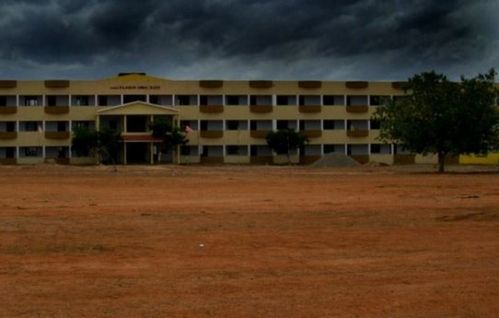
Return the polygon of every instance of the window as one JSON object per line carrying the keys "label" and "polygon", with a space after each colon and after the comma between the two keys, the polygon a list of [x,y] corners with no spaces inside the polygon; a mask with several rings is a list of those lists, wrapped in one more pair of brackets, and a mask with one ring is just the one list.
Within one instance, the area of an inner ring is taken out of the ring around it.
{"label": "window", "polygon": [[226,147],[226,151],[227,155],[238,155],[239,153],[239,146],[231,145],[227,146]]}
{"label": "window", "polygon": [[281,106],[296,105],[296,96],[290,95],[278,95],[276,98],[277,105]]}
{"label": "window", "polygon": [[272,105],[272,95],[254,95],[250,96],[250,104],[253,105]]}
{"label": "window", "polygon": [[334,145],[325,144],[323,147],[324,154],[333,153],[334,153],[335,147]]}
{"label": "window", "polygon": [[123,103],[130,103],[139,101],[146,102],[146,95],[124,95],[123,98]]}
{"label": "window", "polygon": [[371,154],[382,154],[386,155],[391,154],[392,150],[391,149],[391,145],[389,144],[371,144]]}
{"label": "window", "polygon": [[379,144],[371,144],[371,153],[373,154],[377,154],[381,153],[381,145]]}
{"label": "window", "polygon": [[393,101],[396,102],[402,101],[405,97],[406,96],[393,96]]}
{"label": "window", "polygon": [[185,131],[188,126],[191,130],[198,130],[198,121],[196,120],[182,120],[181,122],[180,120],[180,125],[181,129]]}
{"label": "window", "polygon": [[239,105],[239,97],[237,96],[227,96],[226,99],[226,104],[229,105]]}
{"label": "window", "polygon": [[75,96],[73,105],[78,106],[88,106],[90,105],[89,98],[88,96]]}
{"label": "window", "polygon": [[200,97],[200,105],[208,105],[208,96],[202,95]]}
{"label": "window", "polygon": [[368,104],[368,100],[367,96],[363,95],[358,95],[360,96],[354,95],[350,96],[347,96],[347,105],[350,106],[364,106]]}
{"label": "window", "polygon": [[245,95],[228,95],[224,98],[226,98],[226,105],[234,105],[232,106],[247,105],[248,103],[248,97]]}
{"label": "window", "polygon": [[193,106],[197,104],[197,96],[195,95],[177,95],[176,98],[176,104],[182,106]]}
{"label": "window", "polygon": [[39,106],[39,100],[37,96],[26,96],[24,105],[27,106]]}
{"label": "window", "polygon": [[278,120],[276,123],[277,127],[277,130],[285,130],[290,129],[289,121],[287,120]]}
{"label": "window", "polygon": [[326,95],[324,96],[323,97],[323,105],[328,106],[341,106],[345,105],[344,98],[344,96],[342,95]]}
{"label": "window", "polygon": [[95,125],[95,122],[93,121],[73,121],[72,126],[75,127],[82,127],[90,129],[91,128],[93,129]]}
{"label": "window", "polygon": [[149,102],[152,104],[159,104],[159,97],[156,95],[151,95],[149,98]]}
{"label": "window", "polygon": [[180,149],[181,155],[183,156],[187,156],[191,155],[191,148],[190,146],[182,145]]}
{"label": "window", "polygon": [[343,120],[324,120],[323,123],[323,130],[344,130],[345,128],[345,121]]}
{"label": "window", "polygon": [[314,106],[321,105],[321,96],[319,95],[302,95],[300,96],[299,97],[299,105],[301,106],[312,105]]}
{"label": "window", "polygon": [[14,147],[6,147],[4,148],[5,150],[5,158],[15,158],[16,154],[16,148]]}
{"label": "window", "polygon": [[379,130],[381,125],[380,121],[376,120],[371,120],[370,123],[370,129],[373,130]]}
{"label": "window", "polygon": [[324,120],[323,123],[323,129],[326,130],[334,130],[335,128],[335,120]]}
{"label": "window", "polygon": [[226,129],[229,130],[238,130],[239,128],[239,121],[235,120],[230,120],[226,121]]}
{"label": "window", "polygon": [[107,106],[108,104],[108,100],[107,96],[103,96],[101,95],[99,96],[98,97],[98,102],[99,106]]}
{"label": "window", "polygon": [[251,145],[250,148],[250,156],[257,156],[257,146],[253,145]]}
{"label": "window", "polygon": [[384,105],[390,100],[390,96],[381,96],[373,95],[371,96],[370,97],[370,105],[373,106],[379,106]]}
{"label": "window", "polygon": [[57,131],[60,132],[65,132],[67,130],[66,127],[67,122],[62,121],[58,121],[60,122],[57,122]]}
{"label": "window", "polygon": [[111,119],[111,121],[110,119],[108,123],[109,125],[109,129],[114,130],[118,130],[118,121],[115,119]]}
{"label": "window", "polygon": [[10,121],[8,122],[6,122],[6,131],[9,132],[14,132],[16,129],[16,122]]}
{"label": "window", "polygon": [[57,100],[56,96],[46,96],[46,100],[47,106],[56,106],[57,102]]}
{"label": "window", "polygon": [[42,124],[41,122],[33,121],[23,121],[25,122],[20,122],[20,129],[21,131],[30,132],[35,132],[40,130],[41,132],[42,128]]}
{"label": "window", "polygon": [[24,154],[25,157],[37,157],[41,155],[41,152],[39,147],[23,147],[22,150]]}

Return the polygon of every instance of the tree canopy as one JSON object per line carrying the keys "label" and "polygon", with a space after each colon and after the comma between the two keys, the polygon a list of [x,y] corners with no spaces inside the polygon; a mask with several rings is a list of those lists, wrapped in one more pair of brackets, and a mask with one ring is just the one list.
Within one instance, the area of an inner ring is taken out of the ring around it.
{"label": "tree canopy", "polygon": [[414,153],[419,153],[423,154],[434,153],[438,155],[439,171],[443,173],[446,156],[473,153],[485,153],[498,147],[499,125],[499,114],[496,102],[498,92],[495,86],[495,71],[491,69],[488,73],[479,75],[470,79],[462,77],[460,82],[449,81],[445,75],[433,72],[427,72],[415,75],[409,80],[405,89],[405,95],[378,108],[373,118],[381,122],[381,128],[380,139],[386,142],[393,142]]}
{"label": "tree canopy", "polygon": [[280,155],[286,155],[288,158],[288,163],[291,152],[295,151],[307,143],[308,141],[307,137],[300,133],[290,129],[285,130],[271,131],[266,135],[266,140],[269,147],[276,153]]}
{"label": "tree canopy", "polygon": [[[162,118],[154,120],[150,125],[152,132],[153,137],[162,140],[160,146],[162,152],[166,152],[179,146],[186,145],[189,141],[186,137],[185,133],[178,127],[173,125],[168,121]],[[157,159],[160,160],[160,157]],[[175,150],[178,151],[178,149]]]}
{"label": "tree canopy", "polygon": [[99,162],[116,164],[120,148],[121,137],[120,133],[109,129],[103,129],[98,131],[84,127],[74,127],[73,131],[72,148],[78,156],[96,156]]}

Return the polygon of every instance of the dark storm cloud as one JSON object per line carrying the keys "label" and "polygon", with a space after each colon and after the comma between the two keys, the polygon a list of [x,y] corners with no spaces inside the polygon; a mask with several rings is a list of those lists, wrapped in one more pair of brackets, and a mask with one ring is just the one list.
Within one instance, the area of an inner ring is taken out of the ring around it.
{"label": "dark storm cloud", "polygon": [[87,0],[15,1],[0,1],[0,77],[104,77],[118,71],[141,70],[161,76],[189,78],[207,77],[214,78],[335,78],[384,79],[405,78],[416,72],[434,68],[455,77],[461,74],[472,75],[492,67],[499,68],[499,27],[494,15],[499,9],[499,0],[468,1],[464,0],[436,1],[425,0],[391,1],[355,0],[351,1],[261,0],[172,0],[168,1],[152,0]]}

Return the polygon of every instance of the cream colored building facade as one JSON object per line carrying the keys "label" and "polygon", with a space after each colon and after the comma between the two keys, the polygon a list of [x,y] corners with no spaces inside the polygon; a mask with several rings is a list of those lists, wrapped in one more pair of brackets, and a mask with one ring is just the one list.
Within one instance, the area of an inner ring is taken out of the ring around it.
{"label": "cream colored building facade", "polygon": [[310,163],[329,153],[343,153],[361,162],[406,163],[434,163],[436,158],[411,155],[391,144],[384,144],[379,141],[379,124],[371,119],[373,112],[386,99],[403,95],[400,82],[276,81],[180,81],[153,77],[138,73],[128,73],[105,79],[93,81],[74,80],[20,81],[0,80],[0,164],[31,164],[49,161],[78,164],[91,163],[94,158],[77,156],[71,149],[71,132],[75,126],[85,126],[98,129],[105,127],[122,131],[123,144],[119,162],[124,164],[137,163],[157,163],[160,158],[165,162],[177,162],[177,156],[170,154],[158,155],[158,150],[149,130],[149,123],[159,117],[171,120],[187,131],[188,145],[182,148],[178,157],[181,163],[274,163],[280,160],[266,145],[265,137],[268,131],[280,129],[296,129],[307,135],[310,142],[293,157],[295,162]]}

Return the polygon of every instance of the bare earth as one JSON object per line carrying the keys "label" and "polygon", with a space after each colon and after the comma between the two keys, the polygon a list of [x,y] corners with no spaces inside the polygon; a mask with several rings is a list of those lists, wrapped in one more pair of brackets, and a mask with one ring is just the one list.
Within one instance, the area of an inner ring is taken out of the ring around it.
{"label": "bare earth", "polygon": [[497,172],[471,173],[467,170],[441,176],[427,171],[432,168],[391,168],[317,169],[298,167],[119,167],[116,173],[109,167],[0,167],[0,317],[499,317],[499,176]]}

